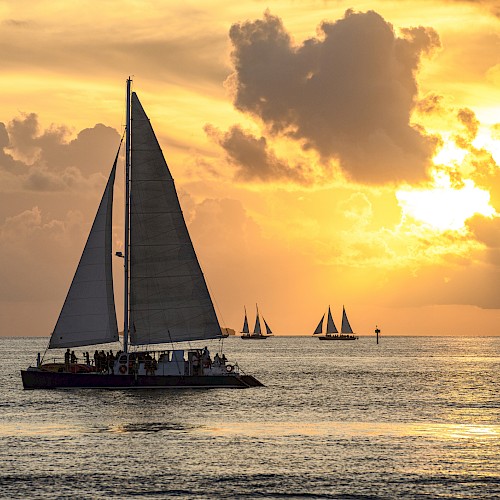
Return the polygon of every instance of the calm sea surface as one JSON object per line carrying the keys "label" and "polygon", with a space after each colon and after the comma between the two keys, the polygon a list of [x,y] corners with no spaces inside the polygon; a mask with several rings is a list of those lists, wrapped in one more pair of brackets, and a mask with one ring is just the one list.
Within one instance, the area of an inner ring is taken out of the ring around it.
{"label": "calm sea surface", "polygon": [[278,337],[263,341],[244,341],[236,337],[224,340],[225,355],[264,383],[267,387],[242,390],[139,390],[133,391],[81,390],[23,391],[19,371],[35,361],[36,353],[45,349],[47,338],[0,338],[0,498],[171,498],[500,498],[500,338],[434,337],[383,337],[378,347],[373,338],[361,338],[355,342],[321,342],[311,337]]}

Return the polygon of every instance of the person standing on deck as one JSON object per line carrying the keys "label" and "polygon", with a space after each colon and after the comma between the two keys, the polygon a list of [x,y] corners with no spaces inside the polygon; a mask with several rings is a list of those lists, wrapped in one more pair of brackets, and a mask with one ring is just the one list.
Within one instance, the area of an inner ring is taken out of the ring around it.
{"label": "person standing on deck", "polygon": [[71,353],[70,355],[70,350],[69,347],[65,353],[64,357],[65,361],[65,371],[69,371],[70,359]]}

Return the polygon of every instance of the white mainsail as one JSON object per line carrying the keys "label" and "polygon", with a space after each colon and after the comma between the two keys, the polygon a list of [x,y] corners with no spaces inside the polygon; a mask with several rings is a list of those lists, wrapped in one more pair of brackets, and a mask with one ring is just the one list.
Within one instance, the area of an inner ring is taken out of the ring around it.
{"label": "white mainsail", "polygon": [[331,313],[330,307],[329,305],[328,312],[327,327],[326,332],[327,334],[338,333],[338,331],[334,323]]}
{"label": "white mainsail", "polygon": [[320,334],[322,333],[324,317],[325,317],[325,315],[324,313],[318,325],[313,333],[313,335],[316,334]]}
{"label": "white mainsail", "polygon": [[117,158],[116,158],[88,238],[73,279],[49,343],[49,348],[65,348],[112,342],[118,341],[118,332],[113,291],[112,270],[112,218],[113,186],[115,177]]}
{"label": "white mainsail", "polygon": [[345,313],[345,309],[343,306],[343,313],[342,320],[341,333],[344,334],[353,334],[353,331],[349,323],[346,312]]}
{"label": "white mainsail", "polygon": [[130,343],[134,345],[218,338],[221,331],[211,298],[184,220],[172,177],[153,130],[136,94],[132,92],[130,226]]}

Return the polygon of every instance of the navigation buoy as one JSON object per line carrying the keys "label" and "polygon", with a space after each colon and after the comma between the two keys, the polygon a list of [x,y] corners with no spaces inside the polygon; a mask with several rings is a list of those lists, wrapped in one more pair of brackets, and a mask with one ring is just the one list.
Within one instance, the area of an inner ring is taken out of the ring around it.
{"label": "navigation buoy", "polygon": [[380,330],[376,324],[375,334],[376,332],[376,343],[378,344],[379,342],[379,338]]}

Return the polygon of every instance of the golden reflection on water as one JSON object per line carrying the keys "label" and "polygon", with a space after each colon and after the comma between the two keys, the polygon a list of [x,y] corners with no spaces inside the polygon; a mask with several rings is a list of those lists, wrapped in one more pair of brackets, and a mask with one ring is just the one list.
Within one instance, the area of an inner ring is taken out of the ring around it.
{"label": "golden reflection on water", "polygon": [[82,429],[80,429],[62,424],[44,424],[40,423],[36,425],[28,423],[17,423],[13,424],[7,423],[2,423],[0,426],[0,437],[8,437],[12,436],[21,437],[29,437],[34,436],[38,437],[43,436],[56,437],[67,436],[80,433]]}
{"label": "golden reflection on water", "polygon": [[[500,438],[500,425],[449,424],[431,423],[393,423],[347,422],[338,421],[312,423],[290,422],[218,422],[214,425],[187,426],[174,423],[119,423],[92,430],[93,431],[123,434],[134,432],[156,433],[185,432],[192,432],[208,434],[214,437],[240,436],[253,437],[318,436],[325,436],[341,438],[356,436],[382,436],[393,437],[418,436],[434,438],[442,440],[472,439],[477,441]],[[41,424],[35,425],[18,423],[14,424],[2,423],[0,427],[0,437],[13,436],[37,436],[58,437],[89,433],[89,428],[56,424]]]}
{"label": "golden reflection on water", "polygon": [[471,424],[407,423],[342,422],[303,423],[291,422],[261,422],[257,423],[249,422],[225,422],[216,426],[204,426],[198,431],[217,436],[237,435],[251,437],[271,436],[275,437],[286,436],[322,436],[339,437],[362,436],[419,436],[432,437],[444,440],[469,439],[479,440],[496,438],[500,438],[500,425],[483,426]]}

